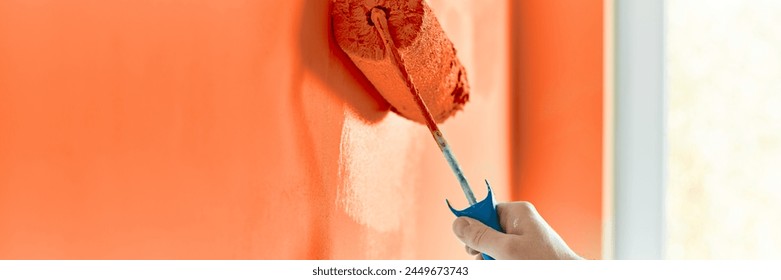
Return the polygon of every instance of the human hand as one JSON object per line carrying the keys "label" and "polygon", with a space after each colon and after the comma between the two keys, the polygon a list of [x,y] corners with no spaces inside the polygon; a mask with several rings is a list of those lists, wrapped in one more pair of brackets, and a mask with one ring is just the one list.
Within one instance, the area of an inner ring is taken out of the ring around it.
{"label": "human hand", "polygon": [[476,255],[478,260],[483,257],[478,253],[483,252],[497,260],[506,259],[547,259],[570,260],[582,259],[570,249],[564,241],[547,223],[539,214],[530,202],[513,202],[511,203],[501,203],[496,206],[500,224],[506,233],[499,232],[474,219],[466,217],[458,217],[453,223],[453,230],[457,237],[466,245],[466,249],[469,254]]}

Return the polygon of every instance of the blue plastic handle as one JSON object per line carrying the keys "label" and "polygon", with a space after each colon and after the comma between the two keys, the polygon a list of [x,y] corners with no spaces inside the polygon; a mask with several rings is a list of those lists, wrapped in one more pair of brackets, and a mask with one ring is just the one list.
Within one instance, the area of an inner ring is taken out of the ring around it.
{"label": "blue plastic handle", "polygon": [[[496,208],[496,202],[492,193],[492,189],[486,179],[487,190],[488,189],[487,197],[483,200],[462,210],[455,210],[446,198],[446,202],[451,211],[458,217],[465,216],[475,219],[492,228],[500,232],[504,232],[500,225]],[[484,253],[482,255],[484,260],[493,260],[495,259]]]}

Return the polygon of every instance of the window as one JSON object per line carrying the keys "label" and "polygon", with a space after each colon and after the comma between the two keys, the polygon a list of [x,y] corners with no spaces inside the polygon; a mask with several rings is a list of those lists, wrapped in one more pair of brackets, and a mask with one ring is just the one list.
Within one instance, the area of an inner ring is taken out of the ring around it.
{"label": "window", "polygon": [[673,259],[686,258],[781,258],[781,28],[781,1],[767,0],[738,1],[672,0],[666,2],[666,21],[667,131],[666,245],[665,256]]}

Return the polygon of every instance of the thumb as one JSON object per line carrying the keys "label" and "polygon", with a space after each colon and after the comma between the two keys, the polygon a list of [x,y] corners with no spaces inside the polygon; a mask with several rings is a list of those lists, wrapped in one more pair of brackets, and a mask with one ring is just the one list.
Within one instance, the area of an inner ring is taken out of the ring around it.
{"label": "thumb", "polygon": [[509,237],[505,234],[497,231],[472,218],[464,217],[458,217],[453,223],[453,230],[455,234],[464,244],[473,249],[487,254],[496,258],[498,252],[502,251],[504,245],[509,243],[505,240]]}

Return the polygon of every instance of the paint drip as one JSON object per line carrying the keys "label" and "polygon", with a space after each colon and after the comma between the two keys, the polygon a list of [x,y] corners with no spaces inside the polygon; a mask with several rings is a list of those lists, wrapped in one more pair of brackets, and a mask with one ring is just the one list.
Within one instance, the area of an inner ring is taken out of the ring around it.
{"label": "paint drip", "polygon": [[455,48],[444,32],[430,7],[423,0],[401,1],[369,0],[334,0],[332,11],[332,26],[336,42],[381,94],[392,106],[392,110],[404,117],[419,123],[426,122],[386,48],[370,17],[371,8],[379,7],[387,13],[389,30],[394,43],[405,62],[409,75],[436,122],[440,123],[461,110],[469,98],[469,89],[465,69],[457,57]]}

